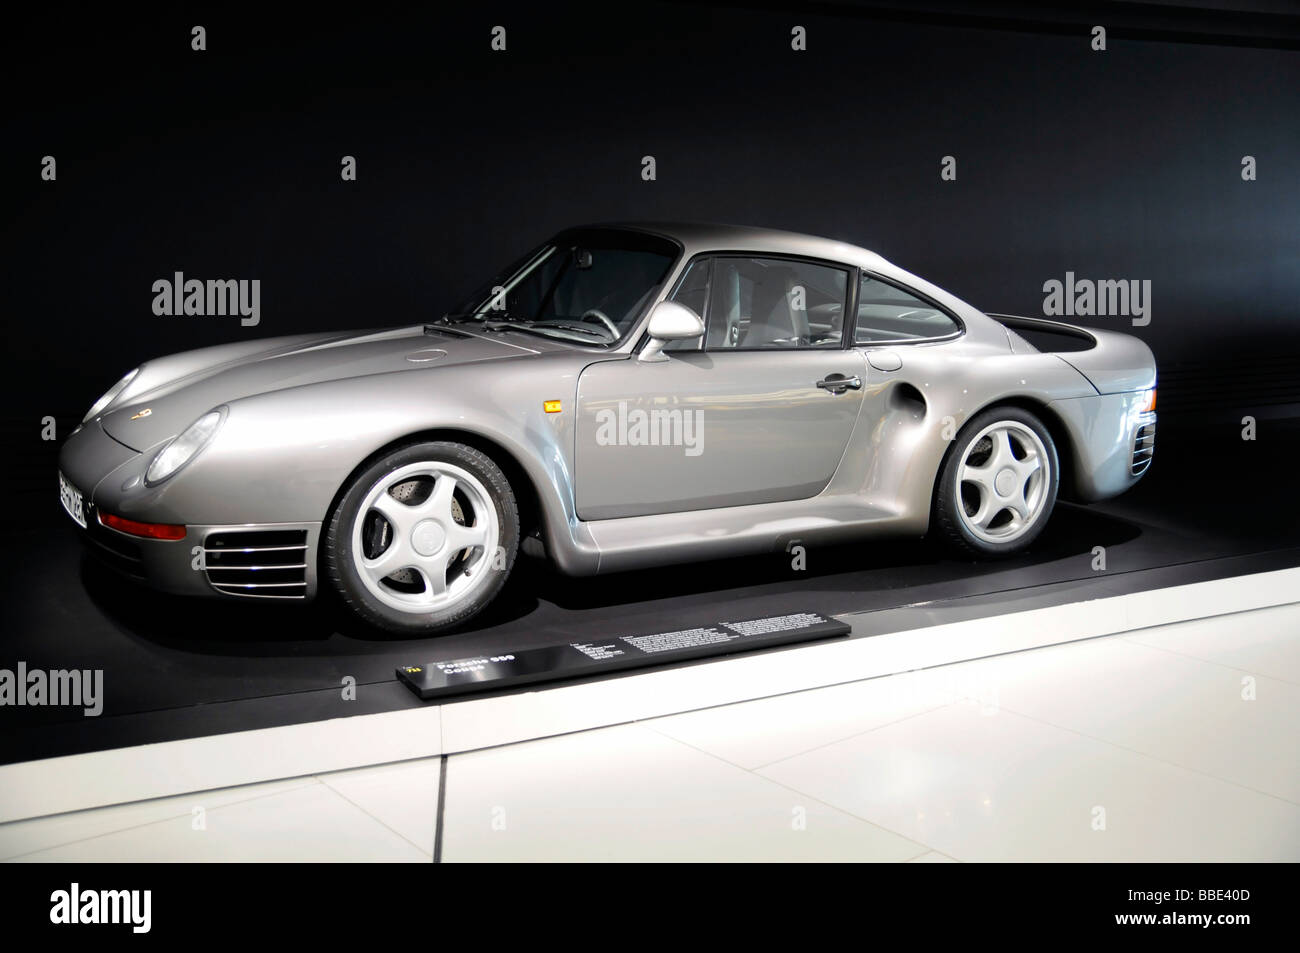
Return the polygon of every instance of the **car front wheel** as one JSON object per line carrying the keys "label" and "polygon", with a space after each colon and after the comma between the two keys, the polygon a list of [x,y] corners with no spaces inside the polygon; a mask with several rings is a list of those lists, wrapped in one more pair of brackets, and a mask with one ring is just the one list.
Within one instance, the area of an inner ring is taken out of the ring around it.
{"label": "car front wheel", "polygon": [[1017,407],[997,407],[980,413],[961,429],[940,471],[934,505],[933,521],[940,536],[960,552],[982,556],[1005,556],[1024,550],[1042,531],[1055,505],[1059,481],[1058,456],[1049,432],[1036,415]]}
{"label": "car front wheel", "polygon": [[515,497],[503,472],[490,457],[475,448],[452,442],[424,442],[399,448],[374,461],[353,479],[327,525],[324,546],[327,573],[345,603],[366,621],[390,631],[429,635],[466,621],[487,606],[501,590],[513,565],[519,544],[519,518]]}

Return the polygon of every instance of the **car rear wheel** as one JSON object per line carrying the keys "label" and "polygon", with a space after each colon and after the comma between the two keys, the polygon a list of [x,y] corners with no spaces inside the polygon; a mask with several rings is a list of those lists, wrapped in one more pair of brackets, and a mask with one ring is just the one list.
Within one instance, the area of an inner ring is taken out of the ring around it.
{"label": "car rear wheel", "polygon": [[982,556],[1006,556],[1023,550],[1042,532],[1054,508],[1059,482],[1058,455],[1048,430],[1034,414],[1017,407],[998,407],[982,412],[966,424],[958,434],[941,468],[934,504],[933,521],[941,537],[960,552]]}
{"label": "car rear wheel", "polygon": [[495,599],[512,569],[519,543],[519,520],[516,499],[503,472],[489,456],[471,447],[453,442],[426,442],[399,448],[372,463],[352,481],[328,523],[324,545],[327,573],[343,600],[367,622],[394,631],[428,635],[468,620]]}

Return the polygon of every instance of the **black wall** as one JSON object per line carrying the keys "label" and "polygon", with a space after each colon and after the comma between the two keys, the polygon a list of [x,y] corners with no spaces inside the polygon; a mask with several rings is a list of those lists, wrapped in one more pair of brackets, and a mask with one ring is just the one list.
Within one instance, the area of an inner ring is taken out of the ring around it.
{"label": "black wall", "polygon": [[[571,223],[619,219],[682,219],[761,224],[827,235],[867,246],[987,310],[1041,315],[1044,281],[1065,276],[1150,279],[1153,321],[1143,329],[1113,317],[1090,323],[1134,331],[1150,343],[1162,365],[1162,410],[1187,413],[1300,399],[1300,64],[1294,16],[1200,14],[1196,32],[1180,31],[1179,9],[1109,3],[1050,17],[929,14],[825,3],[812,11],[660,4],[518,7],[495,3],[420,19],[320,12],[292,22],[206,10],[143,20],[62,14],[8,24],[4,132],[7,344],[3,437],[16,458],[5,479],[48,490],[53,449],[40,443],[40,418],[55,414],[66,429],[117,376],[152,355],[256,335],[409,323],[432,317],[528,245]],[[151,282],[179,270],[191,277],[262,279],[262,324],[243,329],[236,318],[153,316]],[[1111,24],[1107,52],[1090,49],[1088,22]],[[340,181],[340,156],[358,157],[359,181]],[[489,50],[490,28],[507,26],[508,52]],[[190,51],[190,26],[207,27],[208,51]],[[58,181],[40,181],[41,156],[57,157]],[[808,51],[790,50],[792,25],[808,28]],[[956,156],[958,180],[940,181],[940,158]],[[656,156],[658,181],[642,182],[640,158]],[[1257,158],[1258,181],[1241,181],[1242,156]]]}

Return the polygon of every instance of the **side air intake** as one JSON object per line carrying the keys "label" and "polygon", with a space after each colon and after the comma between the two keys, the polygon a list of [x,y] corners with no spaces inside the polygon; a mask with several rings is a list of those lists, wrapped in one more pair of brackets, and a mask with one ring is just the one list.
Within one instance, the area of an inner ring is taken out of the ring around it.
{"label": "side air intake", "polygon": [[208,580],[214,589],[229,595],[275,598],[306,598],[307,530],[258,530],[254,531],[225,531],[208,534],[204,543],[204,566]]}

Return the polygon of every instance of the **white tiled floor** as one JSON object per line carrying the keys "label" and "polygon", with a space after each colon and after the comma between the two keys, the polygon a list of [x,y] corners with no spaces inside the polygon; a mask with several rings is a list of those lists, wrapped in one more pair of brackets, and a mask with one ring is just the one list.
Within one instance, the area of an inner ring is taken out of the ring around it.
{"label": "white tiled floor", "polygon": [[466,754],[449,761],[443,860],[704,860],[722,857],[735,860],[907,860],[927,853],[927,848],[732,764],[639,725],[629,725]]}
{"label": "white tiled floor", "polygon": [[[184,802],[184,814],[106,832],[93,837],[21,854],[17,859],[32,861],[317,861],[340,860],[367,861],[430,861],[430,855],[324,784],[312,779],[270,794],[239,788],[171,800]],[[43,833],[40,826],[50,819],[37,819],[4,826],[27,827],[28,846]],[[8,831],[0,829],[2,851],[10,853]],[[227,803],[208,805],[209,796],[225,796]],[[97,814],[108,808],[83,813]]]}
{"label": "white tiled floor", "polygon": [[[1300,604],[1162,627],[451,756],[447,761],[441,850],[445,861],[594,859],[859,860],[934,862],[996,860],[1300,860]],[[0,860],[283,859],[430,860],[435,848],[441,758],[432,758],[0,824]]]}

